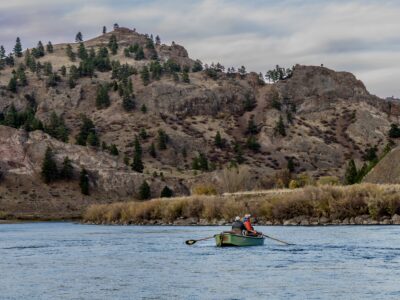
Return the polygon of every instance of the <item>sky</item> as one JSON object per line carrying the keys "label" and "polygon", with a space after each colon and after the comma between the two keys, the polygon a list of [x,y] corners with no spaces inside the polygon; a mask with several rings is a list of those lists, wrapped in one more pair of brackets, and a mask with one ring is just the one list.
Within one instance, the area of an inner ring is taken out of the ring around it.
{"label": "sky", "polygon": [[278,64],[285,67],[290,67],[295,64],[322,65],[338,71],[348,71],[353,73],[364,82],[370,92],[381,97],[395,96],[400,98],[400,1],[394,0],[243,0],[59,0],[16,0],[10,1],[0,0],[0,45],[4,45],[8,52],[12,50],[16,37],[20,37],[24,48],[36,46],[38,40],[45,42],[50,40],[53,44],[63,42],[73,42],[77,32],[81,31],[85,40],[99,35],[104,24],[110,30],[115,22],[122,27],[136,28],[138,32],[159,35],[164,43],[170,44],[173,40],[187,49],[191,58],[200,59],[205,63],[220,62],[226,67],[245,65],[248,71],[265,72]]}

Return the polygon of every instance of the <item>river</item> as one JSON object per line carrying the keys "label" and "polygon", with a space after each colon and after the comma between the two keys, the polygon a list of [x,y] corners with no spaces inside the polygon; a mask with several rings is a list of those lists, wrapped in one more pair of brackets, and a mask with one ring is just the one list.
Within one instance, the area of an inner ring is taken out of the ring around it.
{"label": "river", "polygon": [[292,246],[286,246],[267,240],[264,246],[245,248],[216,248],[212,239],[189,246],[184,243],[186,239],[207,237],[228,228],[222,227],[95,226],[67,223],[23,223],[0,225],[0,299],[400,299],[400,226],[341,226],[319,227],[258,227],[262,232],[296,244]]}

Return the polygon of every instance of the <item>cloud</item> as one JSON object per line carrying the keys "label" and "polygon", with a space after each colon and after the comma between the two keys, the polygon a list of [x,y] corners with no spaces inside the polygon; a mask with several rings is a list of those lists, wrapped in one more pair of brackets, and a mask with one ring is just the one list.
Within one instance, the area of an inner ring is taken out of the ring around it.
{"label": "cloud", "polygon": [[283,0],[279,1],[265,0],[242,1],[238,0],[123,0],[119,1],[105,0],[60,0],[56,1],[44,0],[16,0],[0,2],[0,44],[5,44],[10,51],[17,36],[20,36],[24,46],[33,47],[39,39],[45,41],[50,40],[54,43],[72,41],[77,31],[82,31],[85,38],[97,36],[101,31],[103,25],[110,27],[116,22],[123,26],[135,28],[140,32],[159,34],[164,42],[169,43],[173,40],[185,46],[193,58],[199,58],[205,62],[218,61],[227,66],[246,66],[248,70],[263,72],[277,64],[288,66],[298,63],[318,65],[322,63],[331,68],[355,73],[359,79],[363,80],[370,91],[384,97],[390,95],[400,96],[400,89],[397,82],[400,68],[399,52],[400,48],[400,39],[398,35],[400,28],[400,4],[393,0],[331,0]]}

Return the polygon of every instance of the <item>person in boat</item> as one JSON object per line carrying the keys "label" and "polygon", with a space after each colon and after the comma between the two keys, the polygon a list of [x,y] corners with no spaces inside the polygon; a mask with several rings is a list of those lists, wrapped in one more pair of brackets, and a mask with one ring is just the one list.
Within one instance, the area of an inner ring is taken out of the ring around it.
{"label": "person in boat", "polygon": [[238,234],[242,234],[244,230],[245,232],[246,230],[246,228],[244,224],[239,216],[236,216],[235,220],[232,225],[232,231]]}
{"label": "person in boat", "polygon": [[251,216],[250,214],[246,214],[244,217],[243,222],[244,225],[248,235],[253,235],[257,236],[259,233],[255,230],[254,229],[251,223]]}

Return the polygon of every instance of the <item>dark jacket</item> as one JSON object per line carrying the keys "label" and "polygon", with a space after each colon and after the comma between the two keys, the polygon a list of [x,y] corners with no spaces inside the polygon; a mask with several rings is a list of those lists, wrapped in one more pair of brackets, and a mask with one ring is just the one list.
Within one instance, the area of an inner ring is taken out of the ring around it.
{"label": "dark jacket", "polygon": [[232,230],[243,231],[241,230],[246,230],[244,223],[241,221],[235,221],[232,225]]}

